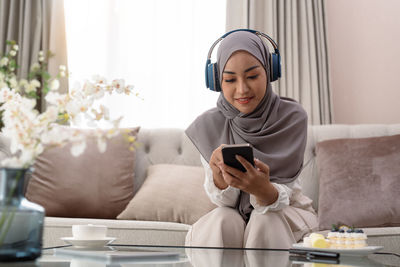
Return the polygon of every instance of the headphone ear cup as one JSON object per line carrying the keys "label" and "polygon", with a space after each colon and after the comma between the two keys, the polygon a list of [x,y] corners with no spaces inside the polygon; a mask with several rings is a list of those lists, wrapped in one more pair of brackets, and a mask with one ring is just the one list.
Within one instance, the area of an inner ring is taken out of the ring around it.
{"label": "headphone ear cup", "polygon": [[220,92],[221,90],[220,82],[218,72],[217,63],[214,63],[214,69],[213,67],[214,73],[214,87],[216,92]]}
{"label": "headphone ear cup", "polygon": [[206,63],[205,70],[205,78],[206,88],[210,88],[210,79],[209,70],[211,63],[210,59],[208,59]]}
{"label": "headphone ear cup", "polygon": [[210,90],[218,92],[221,91],[220,85],[219,83],[217,67],[217,63],[212,63],[212,64],[207,61],[206,72],[206,85]]}
{"label": "headphone ear cup", "polygon": [[274,81],[281,77],[281,65],[280,54],[278,53],[271,53],[271,57],[270,58],[271,62],[270,63],[271,68],[270,79],[272,83]]}

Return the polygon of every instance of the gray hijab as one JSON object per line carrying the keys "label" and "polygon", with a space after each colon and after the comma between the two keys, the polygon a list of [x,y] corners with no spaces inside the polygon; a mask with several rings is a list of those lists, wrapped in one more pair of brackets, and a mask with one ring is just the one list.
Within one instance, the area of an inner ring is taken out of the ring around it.
{"label": "gray hijab", "polygon": [[[258,59],[267,72],[268,81],[265,95],[255,110],[247,114],[242,113],[229,103],[221,93],[217,101],[217,107],[209,110],[201,115],[187,128],[186,133],[204,158],[209,162],[212,152],[222,144],[232,144],[249,143],[253,146],[254,156],[269,166],[271,182],[284,184],[294,181],[301,172],[307,134],[307,114],[301,106],[293,100],[277,96],[272,90],[269,80],[269,54],[268,47],[256,34],[243,31],[239,31],[230,34],[221,41],[217,55],[217,64],[220,81],[222,81],[222,73],[227,62],[232,54],[237,51],[246,51]],[[239,211],[246,220],[246,216],[252,208],[249,202],[249,197],[247,193],[241,192],[238,205]]]}

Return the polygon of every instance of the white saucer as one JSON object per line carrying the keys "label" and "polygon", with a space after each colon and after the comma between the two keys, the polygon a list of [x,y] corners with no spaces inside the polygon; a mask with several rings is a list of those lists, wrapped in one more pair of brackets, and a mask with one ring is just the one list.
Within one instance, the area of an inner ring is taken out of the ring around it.
{"label": "white saucer", "polygon": [[292,245],[293,248],[306,250],[313,251],[323,251],[339,253],[342,255],[351,256],[365,256],[372,253],[376,252],[384,248],[382,247],[384,246],[369,246],[360,248],[348,249],[343,249],[323,248],[325,249],[307,247],[302,243],[298,243]]}
{"label": "white saucer", "polygon": [[68,244],[79,247],[103,247],[109,244],[115,240],[117,238],[111,237],[106,237],[102,239],[87,240],[81,239],[76,239],[72,237],[62,237],[61,240],[62,240]]}

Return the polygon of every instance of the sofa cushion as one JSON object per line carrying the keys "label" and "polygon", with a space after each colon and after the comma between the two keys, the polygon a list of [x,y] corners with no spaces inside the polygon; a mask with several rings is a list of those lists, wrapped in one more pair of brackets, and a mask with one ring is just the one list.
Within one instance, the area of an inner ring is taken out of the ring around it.
{"label": "sofa cushion", "polygon": [[205,175],[203,167],[166,164],[158,164],[148,167],[147,177],[139,190],[122,213],[116,219],[176,222],[188,224],[193,224],[201,217],[216,207],[208,198],[203,187],[203,183]]}
{"label": "sofa cushion", "polygon": [[[125,207],[133,195],[133,185],[135,152],[130,150],[124,136],[120,135],[107,140],[107,150],[103,153],[99,152],[96,139],[88,137],[86,150],[78,157],[72,156],[70,152],[71,144],[61,147],[51,148],[47,150],[38,157],[34,165],[34,171],[26,192],[26,197],[31,201],[40,204],[45,208],[47,216],[89,218],[115,218]],[[133,136],[137,135],[139,128],[134,128],[127,133]],[[90,136],[90,130],[83,130]]]}
{"label": "sofa cushion", "polygon": [[126,220],[104,219],[70,218],[54,217],[46,217],[44,223],[43,248],[65,245],[65,242],[60,238],[72,236],[72,225],[85,225],[89,224],[98,225],[104,225],[108,228],[107,232],[107,236],[116,238],[114,244],[140,245],[183,246],[185,243],[185,237],[191,226],[185,224],[169,222],[143,221]]}
{"label": "sofa cushion", "polygon": [[329,229],[333,223],[346,224],[351,226],[362,227],[400,226],[400,199],[398,195],[400,191],[400,135],[365,138],[339,139],[329,140],[318,143],[316,148],[318,172],[320,177],[319,196],[319,229]]}
{"label": "sofa cushion", "polygon": [[334,139],[355,138],[363,138],[394,135],[400,134],[400,124],[361,124],[351,125],[331,124],[329,125],[309,125],[307,133],[308,134],[306,147],[304,157],[304,162],[303,169],[299,177],[299,180],[302,188],[302,192],[313,200],[313,207],[317,212],[318,208],[319,186],[319,181],[316,160],[316,154],[315,152],[317,143],[322,141]]}
{"label": "sofa cushion", "polygon": [[134,194],[139,190],[145,179],[147,174],[147,170],[150,165],[159,164],[169,164],[193,166],[202,166],[200,159],[200,154],[197,149],[191,141],[186,135],[183,129],[173,128],[141,128],[136,140],[140,143],[136,150],[135,173],[135,183]]}

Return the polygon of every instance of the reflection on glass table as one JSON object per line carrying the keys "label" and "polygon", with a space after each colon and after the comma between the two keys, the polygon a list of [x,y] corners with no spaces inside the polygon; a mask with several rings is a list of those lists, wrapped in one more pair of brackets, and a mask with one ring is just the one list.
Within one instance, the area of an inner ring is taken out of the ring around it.
{"label": "reflection on glass table", "polygon": [[[48,267],[52,266],[61,267],[78,267],[82,266],[105,267],[114,267],[143,266],[150,267],[155,266],[194,267],[212,266],[243,267],[286,266],[315,266],[315,263],[319,263],[318,266],[369,266],[373,267],[390,265],[395,266],[400,266],[400,258],[393,255],[371,255],[367,257],[357,257],[343,256],[338,259],[330,258],[322,258],[316,257],[310,258],[303,256],[290,254],[286,250],[234,249],[208,248],[198,248],[159,246],[141,246],[113,245],[98,249],[88,249],[69,246],[59,248],[45,249],[41,258],[36,262],[5,266],[33,266]],[[144,253],[154,253],[145,258],[135,257],[134,254],[139,255]],[[106,256],[108,255],[118,255],[116,256]],[[399,261],[399,265],[395,264]]]}

